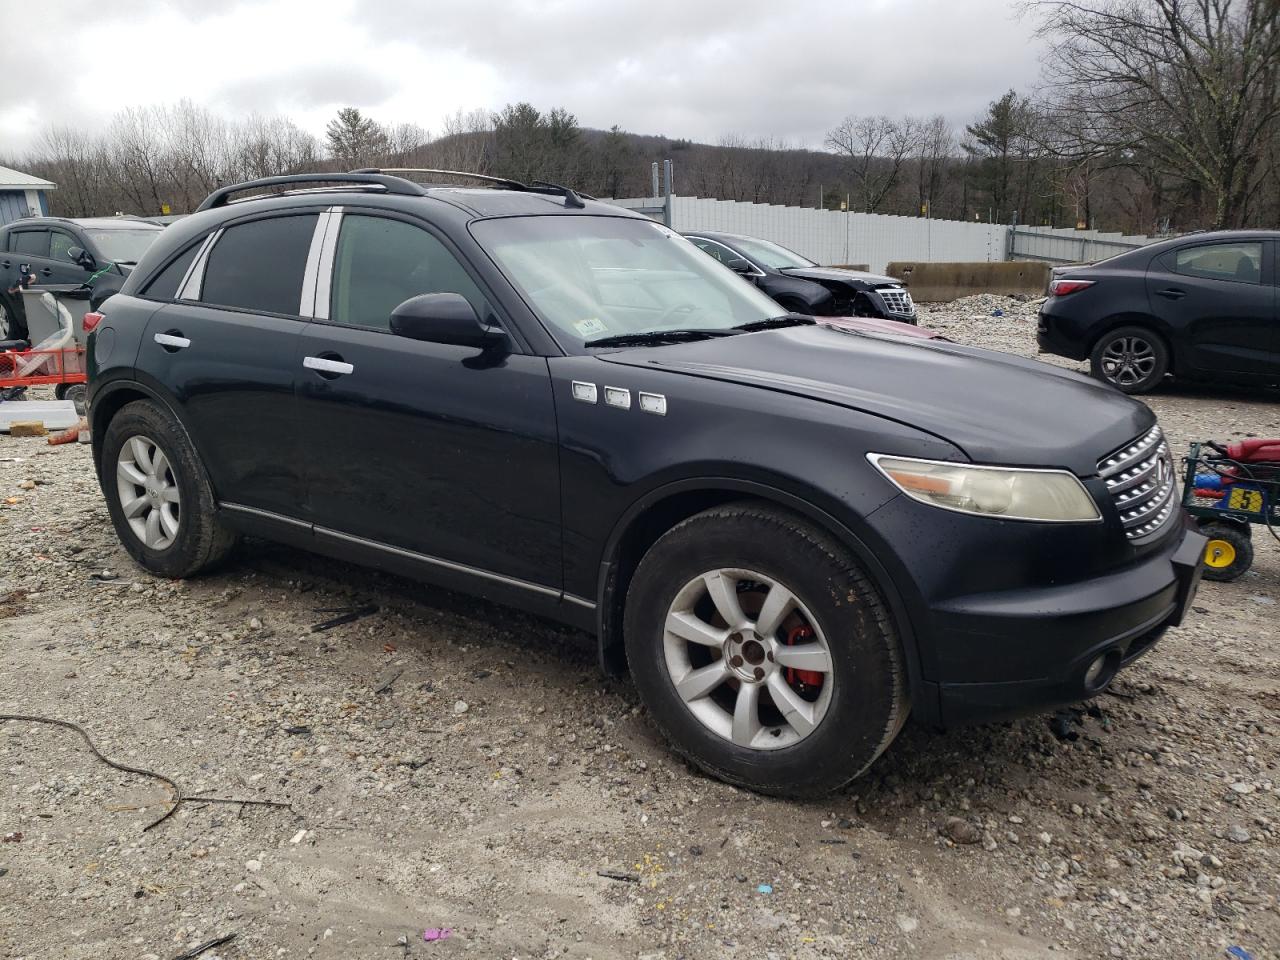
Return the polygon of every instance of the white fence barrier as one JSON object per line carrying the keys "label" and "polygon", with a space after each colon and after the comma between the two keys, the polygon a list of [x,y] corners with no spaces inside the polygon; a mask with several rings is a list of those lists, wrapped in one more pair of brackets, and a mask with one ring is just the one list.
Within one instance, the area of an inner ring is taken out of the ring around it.
{"label": "white fence barrier", "polygon": [[[1153,241],[1149,238],[1045,227],[1029,227],[823,210],[675,195],[671,197],[671,224],[678,232],[707,231],[740,234],[775,241],[821,264],[867,264],[873,272],[883,272],[889,262],[907,260],[934,262],[985,262],[1024,258],[1066,262],[1100,259]],[[663,216],[663,197],[608,200],[612,204],[639,210],[660,220]]]}

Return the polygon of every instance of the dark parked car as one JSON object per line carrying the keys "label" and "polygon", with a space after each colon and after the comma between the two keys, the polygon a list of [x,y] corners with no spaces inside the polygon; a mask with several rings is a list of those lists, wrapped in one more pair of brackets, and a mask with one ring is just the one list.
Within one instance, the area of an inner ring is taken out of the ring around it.
{"label": "dark parked car", "polygon": [[715,232],[691,232],[683,235],[699,248],[755,284],[784,308],[797,313],[816,316],[844,316],[877,317],[909,324],[917,323],[914,303],[901,282],[890,277],[840,268],[822,267],[794,252],[771,241]]}
{"label": "dark parked car", "polygon": [[1048,296],[1040,310],[1038,340],[1042,351],[1091,362],[1093,375],[1128,393],[1144,393],[1156,387],[1168,373],[1180,378],[1239,384],[1280,384],[1280,295],[1276,260],[1280,231],[1227,231],[1194,234],[1152,244],[1094,264],[1055,269]]}
{"label": "dark parked car", "polygon": [[108,268],[95,284],[95,305],[106,298],[102,295],[117,290],[134,265],[164,228],[153,223],[124,218],[73,219],[38,217],[18,220],[0,227],[0,339],[25,331],[21,300],[5,292],[17,286],[21,266],[29,264],[37,285],[81,284],[100,269]]}
{"label": "dark parked car", "polygon": [[[1188,529],[1178,506],[1169,449],[1149,408],[1079,374],[944,341],[837,330],[788,313],[653,220],[558,189],[498,181],[496,189],[423,186],[401,178],[364,172],[276,178],[216,191],[196,214],[168,229],[90,325],[90,398],[95,464],[113,524],[131,556],[161,577],[190,577],[224,559],[238,534],[261,536],[491,598],[595,631],[604,668],[631,673],[653,720],[680,752],[719,777],[762,791],[803,796],[830,790],[862,772],[895,737],[909,713],[942,727],[1091,697],[1181,618],[1197,588],[1204,538]],[[296,191],[227,201],[261,187]]]}

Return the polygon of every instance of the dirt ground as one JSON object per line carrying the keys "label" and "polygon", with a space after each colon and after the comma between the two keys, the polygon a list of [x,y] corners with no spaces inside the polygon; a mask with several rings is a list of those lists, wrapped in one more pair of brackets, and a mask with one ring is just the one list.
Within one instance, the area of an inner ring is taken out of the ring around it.
{"label": "dirt ground", "polygon": [[[200,955],[209,958],[763,958],[1211,958],[1238,944],[1259,960],[1280,956],[1280,812],[1277,808],[1280,549],[1260,530],[1254,570],[1237,583],[1203,585],[1192,616],[1096,701],[1071,713],[940,734],[911,725],[872,770],[845,792],[811,804],[766,799],[708,780],[668,754],[628,684],[602,680],[587,636],[512,612],[276,546],[251,542],[222,573],[185,583],[153,579],[130,562],[111,531],[85,446],[0,437],[0,711],[79,722],[109,758],[171,776],[188,795],[274,801],[287,807],[185,801],[168,821],[143,831],[172,801],[161,782],[107,768],[70,731],[22,722],[0,723],[0,956],[33,960],[170,960],[216,937],[236,937]],[[1149,398],[1179,453],[1190,438],[1280,434],[1276,396],[1171,387]],[[955,339],[1033,355],[1034,305],[972,297],[924,316]],[[378,612],[322,632],[311,626],[369,604]]]}

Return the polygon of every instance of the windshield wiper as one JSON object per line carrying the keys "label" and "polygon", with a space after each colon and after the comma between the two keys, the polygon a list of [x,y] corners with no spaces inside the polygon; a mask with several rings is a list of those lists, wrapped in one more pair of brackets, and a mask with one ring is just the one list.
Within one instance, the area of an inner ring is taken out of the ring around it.
{"label": "windshield wiper", "polygon": [[751,322],[734,327],[734,330],[749,332],[803,325],[812,325],[816,322],[812,317],[796,314],[787,314],[785,315]]}
{"label": "windshield wiper", "polygon": [[735,335],[742,330],[738,328],[730,329],[678,329],[658,330],[609,336],[586,341],[584,346],[591,347],[660,345],[667,343],[689,342],[711,338]]}

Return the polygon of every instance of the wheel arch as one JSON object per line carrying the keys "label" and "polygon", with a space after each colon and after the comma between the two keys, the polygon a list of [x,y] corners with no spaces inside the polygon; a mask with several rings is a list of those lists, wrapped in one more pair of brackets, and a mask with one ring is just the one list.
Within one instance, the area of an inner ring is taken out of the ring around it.
{"label": "wheel arch", "polygon": [[[94,392],[89,413],[91,435],[95,438],[102,438],[111,420],[123,407],[132,402],[143,400],[151,401],[159,405],[178,425],[199,457],[199,451],[183,419],[166,397],[146,385],[134,380],[115,380],[99,388]],[[100,473],[101,442],[93,443],[94,470]]]}
{"label": "wheel arch", "polygon": [[623,607],[629,584],[643,555],[663,534],[685,519],[710,508],[732,502],[753,501],[781,507],[799,515],[833,537],[855,556],[888,606],[902,644],[910,697],[928,718],[933,715],[933,704],[924,696],[916,636],[905,600],[882,563],[853,528],[798,494],[757,481],[718,477],[676,481],[649,492],[635,503],[615,525],[606,544],[598,575],[596,613],[599,661],[604,673],[617,677],[627,672],[622,632]]}

